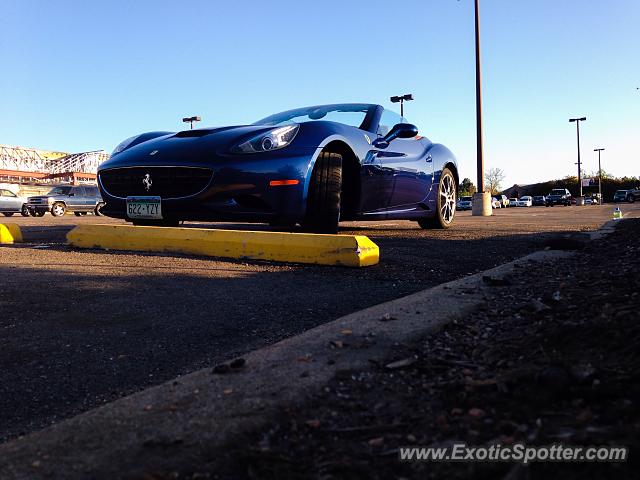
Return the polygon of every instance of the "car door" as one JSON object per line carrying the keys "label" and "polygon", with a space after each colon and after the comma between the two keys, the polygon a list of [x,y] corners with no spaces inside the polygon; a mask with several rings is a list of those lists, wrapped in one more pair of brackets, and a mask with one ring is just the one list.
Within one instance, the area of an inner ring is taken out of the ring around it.
{"label": "car door", "polygon": [[9,190],[3,189],[0,192],[0,211],[9,212],[19,212],[22,207],[22,201],[19,197]]}
{"label": "car door", "polygon": [[69,196],[68,205],[69,209],[75,211],[79,211],[86,210],[86,198],[85,191],[84,187],[73,187],[70,193],[73,194]]}
{"label": "car door", "polygon": [[[377,155],[382,168],[391,175],[389,209],[405,208],[411,208],[424,200],[430,191],[434,173],[434,159],[427,153],[431,143],[425,138],[418,136],[409,139],[398,138],[389,143],[388,147],[379,151]],[[378,136],[384,136],[395,125],[399,123],[406,123],[406,119],[392,111],[383,110],[378,127]]]}

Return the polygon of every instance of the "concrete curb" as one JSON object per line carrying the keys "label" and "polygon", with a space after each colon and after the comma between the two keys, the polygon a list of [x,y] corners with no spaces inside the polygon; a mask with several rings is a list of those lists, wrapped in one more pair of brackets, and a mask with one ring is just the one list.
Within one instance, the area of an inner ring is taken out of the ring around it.
{"label": "concrete curb", "polygon": [[0,224],[0,244],[12,244],[18,242],[22,242],[23,238],[21,230],[18,224]]}
{"label": "concrete curb", "polygon": [[378,264],[379,258],[379,247],[366,236],[350,235],[332,235],[230,230],[217,230],[197,228],[171,228],[119,225],[79,225],[67,234],[67,240],[71,246],[83,248],[101,248],[115,250],[128,250],[154,252],[167,252],[202,255],[226,258],[264,260],[285,262],[362,267]]}
{"label": "concrete curb", "polygon": [[151,471],[161,471],[177,463],[196,461],[203,454],[231,440],[237,435],[263,425],[284,405],[302,402],[309,392],[318,390],[339,371],[366,369],[371,361],[383,361],[394,346],[411,342],[437,330],[454,319],[462,319],[485,301],[484,289],[493,288],[482,277],[501,278],[516,271],[516,266],[555,261],[573,255],[567,252],[550,250],[535,253],[499,267],[351,314],[245,356],[246,366],[238,371],[224,374],[213,374],[211,369],[204,369],[138,393],[0,446],[0,479],[64,478],[107,478],[136,477]]}

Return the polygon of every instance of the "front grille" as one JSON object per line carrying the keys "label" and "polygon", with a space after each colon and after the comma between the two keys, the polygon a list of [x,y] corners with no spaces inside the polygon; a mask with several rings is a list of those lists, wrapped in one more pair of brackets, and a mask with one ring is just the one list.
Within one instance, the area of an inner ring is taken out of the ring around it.
{"label": "front grille", "polygon": [[130,168],[116,168],[105,170],[99,173],[100,182],[104,190],[109,194],[116,197],[124,198],[128,196],[159,196],[163,198],[178,198],[192,196],[202,191],[209,184],[213,174],[212,169],[197,167],[132,167]]}

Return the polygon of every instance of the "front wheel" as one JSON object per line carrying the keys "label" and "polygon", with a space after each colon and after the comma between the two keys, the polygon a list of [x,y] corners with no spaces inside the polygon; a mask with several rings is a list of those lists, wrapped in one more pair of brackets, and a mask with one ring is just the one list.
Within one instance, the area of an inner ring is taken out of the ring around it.
{"label": "front wheel", "polygon": [[30,212],[27,206],[28,205],[23,205],[21,209],[21,214],[23,217],[27,217],[30,216]]}
{"label": "front wheel", "polygon": [[56,202],[58,203],[54,203],[51,209],[51,214],[56,217],[62,216],[66,213],[66,208],[64,204],[60,202]]}
{"label": "front wheel", "polygon": [[2,214],[6,217],[10,217],[14,215],[14,212],[5,212]]}
{"label": "front wheel", "polygon": [[456,195],[456,183],[454,175],[448,168],[443,168],[438,186],[436,206],[436,215],[433,217],[419,219],[418,223],[423,229],[436,228],[445,229],[450,227],[453,223],[455,215]]}
{"label": "front wheel", "polygon": [[632,194],[631,196],[629,196],[627,200],[629,204],[630,203],[634,203],[635,202],[635,198]]}
{"label": "front wheel", "polygon": [[333,234],[337,233],[340,216],[342,179],[342,158],[339,154],[328,152],[322,152],[315,163],[309,188],[306,216],[302,226],[307,232]]}

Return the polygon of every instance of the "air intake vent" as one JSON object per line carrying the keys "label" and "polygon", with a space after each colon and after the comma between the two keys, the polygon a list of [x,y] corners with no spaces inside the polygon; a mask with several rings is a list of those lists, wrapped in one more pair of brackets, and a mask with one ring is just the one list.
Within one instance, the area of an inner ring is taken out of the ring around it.
{"label": "air intake vent", "polygon": [[182,131],[174,135],[174,136],[179,138],[202,137],[208,135],[215,132],[217,130],[211,129],[199,129],[197,130],[188,130]]}

